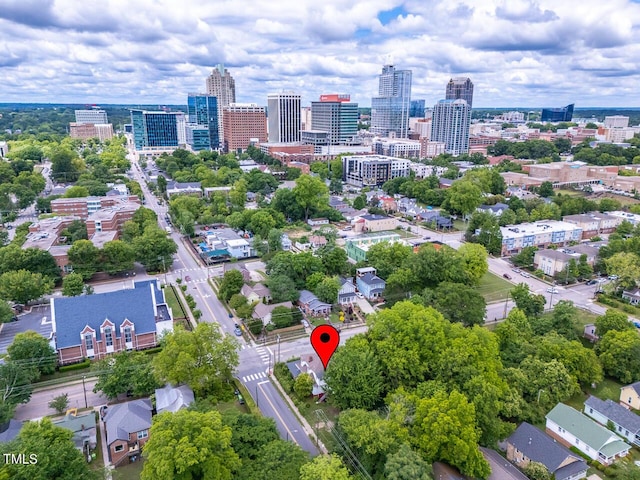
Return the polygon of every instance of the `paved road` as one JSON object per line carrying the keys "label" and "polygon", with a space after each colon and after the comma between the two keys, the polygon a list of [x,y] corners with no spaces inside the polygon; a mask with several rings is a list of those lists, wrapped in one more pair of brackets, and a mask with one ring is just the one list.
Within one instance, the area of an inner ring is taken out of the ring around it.
{"label": "paved road", "polygon": [[50,307],[48,305],[40,307],[34,307],[31,312],[18,315],[19,320],[15,322],[0,324],[0,354],[6,353],[8,346],[11,345],[16,334],[30,330],[34,330],[44,337],[49,339],[52,332],[52,326],[50,312]]}

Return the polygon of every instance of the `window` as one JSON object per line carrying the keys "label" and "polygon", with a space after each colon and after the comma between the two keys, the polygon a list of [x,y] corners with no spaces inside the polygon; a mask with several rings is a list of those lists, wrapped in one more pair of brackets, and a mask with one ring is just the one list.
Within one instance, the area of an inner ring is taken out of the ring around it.
{"label": "window", "polygon": [[589,408],[589,413],[593,413],[593,409],[591,408]]}
{"label": "window", "polygon": [[87,350],[93,350],[94,346],[93,347],[93,342],[92,333],[91,335],[90,333],[85,335],[85,345]]}
{"label": "window", "polygon": [[131,327],[126,327],[124,328],[124,332],[125,342],[127,343],[131,343],[132,341],[132,334]]}
{"label": "window", "polygon": [[112,328],[108,327],[104,329],[105,340],[105,344],[108,348],[113,346],[113,341]]}
{"label": "window", "polygon": [[145,430],[137,432],[137,437],[138,439],[147,438],[148,436],[148,430]]}
{"label": "window", "polygon": [[579,439],[576,438],[575,441],[576,445],[579,445],[580,443]]}
{"label": "window", "polygon": [[124,445],[120,444],[122,445],[116,445],[114,449],[115,452],[122,452],[124,448]]}
{"label": "window", "polygon": [[630,397],[628,397],[628,403],[631,404],[632,400],[632,398]]}

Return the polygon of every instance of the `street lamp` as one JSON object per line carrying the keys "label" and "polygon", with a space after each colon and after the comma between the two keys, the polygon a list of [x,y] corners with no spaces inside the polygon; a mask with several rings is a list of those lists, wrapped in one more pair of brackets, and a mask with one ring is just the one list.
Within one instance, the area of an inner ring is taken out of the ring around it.
{"label": "street lamp", "polygon": [[255,397],[256,403],[256,405],[259,409],[259,402],[258,391],[258,387],[257,384],[255,388],[256,394],[256,399]]}

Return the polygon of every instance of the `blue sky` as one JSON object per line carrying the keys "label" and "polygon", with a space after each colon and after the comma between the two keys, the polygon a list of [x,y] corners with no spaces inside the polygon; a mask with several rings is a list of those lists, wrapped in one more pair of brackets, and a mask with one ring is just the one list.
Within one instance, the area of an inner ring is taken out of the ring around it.
{"label": "blue sky", "polygon": [[475,85],[474,107],[494,107],[517,105],[524,107],[559,106],[575,102],[577,106],[639,107],[638,81],[640,50],[640,4],[631,0],[534,0],[323,0],[217,0],[213,3],[193,0],[104,0],[98,3],[75,0],[2,0],[0,10],[0,102],[111,103],[169,104],[185,103],[187,93],[204,90],[206,76],[217,63],[224,63],[236,79],[237,101],[265,104],[268,92],[293,91],[301,94],[305,105],[323,93],[349,93],[361,106],[368,106],[377,89],[377,77],[385,61],[414,72],[412,97],[432,105],[444,96],[445,84],[451,76],[470,76]]}

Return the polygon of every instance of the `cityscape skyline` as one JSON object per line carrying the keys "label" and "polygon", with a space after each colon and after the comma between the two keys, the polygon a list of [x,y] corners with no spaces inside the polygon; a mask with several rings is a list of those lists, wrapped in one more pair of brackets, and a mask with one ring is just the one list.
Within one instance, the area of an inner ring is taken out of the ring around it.
{"label": "cityscape skyline", "polygon": [[471,77],[476,89],[475,108],[515,105],[525,108],[556,107],[573,103],[578,107],[620,107],[640,105],[640,94],[634,86],[640,44],[637,33],[640,22],[640,4],[631,0],[569,2],[492,0],[484,2],[465,0],[456,3],[380,0],[355,3],[333,0],[309,8],[305,2],[269,2],[257,0],[251,9],[260,13],[260,19],[247,15],[245,3],[233,0],[214,6],[186,0],[177,4],[135,1],[128,3],[125,15],[120,1],[107,1],[99,10],[91,5],[61,0],[7,1],[0,12],[0,74],[4,80],[0,102],[74,103],[81,104],[183,104],[188,92],[204,91],[203,81],[217,64],[224,64],[235,80],[237,101],[266,105],[267,94],[292,91],[301,95],[303,106],[318,99],[321,93],[348,93],[360,107],[369,107],[376,93],[380,68],[388,62],[403,70],[413,70],[412,97],[433,105],[444,98],[442,88],[452,77]]}

